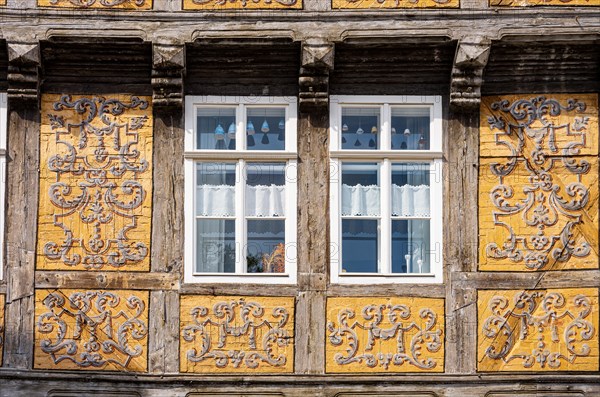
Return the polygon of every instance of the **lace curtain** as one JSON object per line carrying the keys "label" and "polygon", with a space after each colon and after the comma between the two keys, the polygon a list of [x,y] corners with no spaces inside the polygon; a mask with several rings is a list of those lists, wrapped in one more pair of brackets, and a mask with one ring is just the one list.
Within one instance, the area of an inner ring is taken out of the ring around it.
{"label": "lace curtain", "polygon": [[[268,186],[262,185],[246,187],[246,216],[266,217],[279,216],[285,216],[285,186],[273,185]],[[212,216],[216,217],[235,216],[235,186],[225,185],[201,185],[197,187],[197,215],[202,216]]]}
{"label": "lace curtain", "polygon": [[[421,185],[417,186],[407,185],[399,186],[394,184],[392,187],[392,216],[419,217],[430,217],[430,187],[426,185]],[[366,186],[358,185],[351,186],[344,184],[342,187],[342,216],[379,216],[381,212],[380,209],[380,187],[375,185]]]}

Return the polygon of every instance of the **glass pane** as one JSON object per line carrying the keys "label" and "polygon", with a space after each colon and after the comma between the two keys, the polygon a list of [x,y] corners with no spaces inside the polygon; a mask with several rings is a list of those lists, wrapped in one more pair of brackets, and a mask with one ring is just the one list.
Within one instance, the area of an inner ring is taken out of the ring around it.
{"label": "glass pane", "polygon": [[378,273],[378,220],[373,220],[342,219],[342,272],[345,273]]}
{"label": "glass pane", "polygon": [[342,163],[342,216],[380,216],[380,192],[378,171],[379,167],[377,163]]}
{"label": "glass pane", "polygon": [[235,216],[235,183],[236,179],[235,164],[219,163],[196,163],[196,216]]}
{"label": "glass pane", "polygon": [[392,108],[391,113],[391,141],[391,148],[394,150],[430,150],[430,112],[428,107],[421,108]]}
{"label": "glass pane", "polygon": [[430,217],[430,164],[416,163],[399,163],[397,164],[392,164],[392,216],[411,217]]}
{"label": "glass pane", "polygon": [[374,108],[343,107],[342,110],[342,138],[341,145],[342,149],[362,149],[371,150],[379,148],[380,114],[380,107]]}
{"label": "glass pane", "polygon": [[430,273],[430,233],[429,220],[392,220],[392,273]]}
{"label": "glass pane", "polygon": [[248,243],[247,250],[247,273],[285,273],[285,220],[247,220]]}
{"label": "glass pane", "polygon": [[285,163],[248,163],[246,170],[246,216],[271,217],[285,216]]}
{"label": "glass pane", "polygon": [[196,256],[197,260],[196,267],[197,272],[210,273],[234,273],[236,256],[235,247],[235,220],[205,219],[196,219],[196,234],[197,238],[196,247]]}
{"label": "glass pane", "polygon": [[285,150],[285,108],[275,108],[271,107],[265,108],[253,108],[247,108],[247,124],[246,131],[247,135],[246,139],[247,141],[246,148],[249,150]]}
{"label": "glass pane", "polygon": [[196,147],[198,149],[236,150],[236,137],[235,108],[228,107],[199,108],[197,112],[197,124]]}

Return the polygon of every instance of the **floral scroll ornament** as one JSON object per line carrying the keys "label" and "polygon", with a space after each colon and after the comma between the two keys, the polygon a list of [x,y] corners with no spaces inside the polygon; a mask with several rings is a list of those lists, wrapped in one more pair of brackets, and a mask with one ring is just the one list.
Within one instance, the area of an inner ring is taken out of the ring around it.
{"label": "floral scroll ornament", "polygon": [[[76,123],[69,122],[59,113],[47,114],[57,147],[63,149],[48,158],[48,170],[56,176],[56,181],[50,184],[48,195],[50,202],[58,209],[53,216],[53,225],[63,230],[64,240],[60,242],[50,241],[44,244],[43,253],[48,259],[60,261],[71,268],[81,264],[87,269],[101,269],[107,266],[120,269],[130,263],[139,263],[147,257],[149,250],[145,242],[129,241],[128,233],[137,228],[136,210],[141,207],[148,193],[138,178],[148,170],[149,165],[137,148],[140,139],[139,130],[149,121],[147,116],[128,117],[126,122],[120,122],[118,118],[130,109],[148,109],[149,103],[133,96],[128,104],[115,99],[95,98],[85,98],[72,102],[70,96],[66,95],[52,105],[55,112],[71,109],[83,117],[83,121]],[[91,234],[87,237],[79,236],[71,228],[69,219],[77,218],[79,223],[90,226]],[[77,188],[73,187],[69,180],[76,180]],[[78,247],[81,251],[74,252],[74,246]]]}
{"label": "floral scroll ornament", "polygon": [[[495,134],[496,145],[507,147],[511,154],[505,161],[491,164],[490,171],[500,181],[490,192],[489,197],[495,208],[493,213],[494,225],[505,228],[509,234],[508,240],[499,246],[495,241],[486,245],[486,256],[496,259],[507,259],[516,263],[524,263],[528,269],[543,269],[549,262],[549,257],[558,262],[566,262],[572,257],[584,258],[592,252],[589,242],[576,242],[573,229],[582,222],[581,212],[585,210],[590,200],[589,188],[580,180],[591,168],[589,161],[575,157],[586,144],[588,117],[574,117],[572,123],[554,124],[550,117],[560,116],[562,112],[585,112],[586,104],[570,98],[565,105],[556,100],[541,96],[529,100],[523,99],[511,103],[507,100],[492,103],[491,109],[497,113],[488,117],[489,127],[500,131]],[[521,188],[526,197],[519,201],[511,200],[516,190],[504,180],[522,163],[529,174],[527,184]],[[503,218],[519,214],[526,226],[536,229],[535,236],[520,236]],[[559,162],[565,169],[577,177],[577,181],[567,184],[563,187],[552,171]],[[548,235],[546,229],[558,224],[561,219],[567,220],[559,235]],[[570,139],[559,151],[557,136]],[[510,116],[516,123],[507,121],[503,114]],[[530,152],[525,141],[533,142]]]}
{"label": "floral scroll ornament", "polygon": [[[142,319],[146,316],[145,302],[135,295],[124,299],[112,292],[87,291],[72,293],[66,300],[64,295],[58,292],[49,293],[42,303],[48,310],[37,318],[37,330],[40,335],[39,349],[43,352],[49,354],[56,366],[65,360],[83,368],[91,367],[98,368],[110,365],[123,369],[127,369],[132,359],[139,357],[143,354],[144,348],[141,342],[146,339],[148,334],[147,324]],[[49,339],[43,339],[44,334],[50,335]]]}
{"label": "floral scroll ornament", "polygon": [[[596,334],[593,324],[588,320],[592,311],[592,305],[589,298],[581,294],[574,296],[572,301],[575,311],[565,309],[566,300],[562,293],[528,292],[523,291],[515,296],[512,308],[505,296],[494,296],[489,302],[488,307],[492,314],[484,320],[482,327],[482,335],[493,342],[485,351],[485,356],[508,363],[514,360],[520,360],[524,368],[531,368],[537,363],[543,368],[559,369],[564,361],[574,363],[577,357],[585,357],[590,355],[592,348],[585,342],[591,340]],[[512,354],[518,339],[522,341],[530,337],[530,333],[537,333],[537,342],[531,351]],[[564,344],[568,353],[564,354],[558,351],[551,351],[548,346],[554,344]],[[538,307],[542,310],[539,316],[534,313]],[[564,330],[560,331],[559,323],[564,324]]]}
{"label": "floral scroll ornament", "polygon": [[[433,310],[426,308],[421,309],[419,313],[420,318],[426,320],[424,327],[414,321],[410,321],[411,311],[407,305],[368,305],[362,309],[360,321],[351,321],[355,316],[355,311],[347,308],[340,310],[337,317],[337,325],[330,321],[327,325],[329,332],[329,341],[333,346],[349,345],[344,354],[340,353],[335,354],[334,359],[337,364],[342,365],[353,363],[363,364],[370,368],[380,366],[387,370],[391,365],[400,366],[406,363],[424,370],[429,370],[437,367],[437,362],[430,358],[421,357],[426,351],[434,353],[442,349],[442,331],[437,325],[437,315]],[[396,339],[396,348],[394,352],[372,354],[373,349],[382,341],[392,340]],[[367,330],[367,341],[364,347],[359,344],[359,332]],[[385,315],[391,327],[385,328],[381,327]],[[417,332],[407,341],[407,333],[415,331]]]}
{"label": "floral scroll ornament", "polygon": [[[278,3],[284,6],[293,6],[297,4],[297,0],[239,0],[239,4],[244,8],[248,6],[249,3],[259,4],[262,2],[267,6],[274,2]],[[201,5],[206,5],[212,3],[216,6],[223,6],[229,3],[234,3],[238,2],[238,0],[196,0],[192,0],[194,4]]]}
{"label": "floral scroll ornament", "polygon": [[[193,324],[186,326],[182,329],[182,338],[188,342],[196,342],[195,347],[187,352],[187,358],[192,362],[201,362],[207,360],[214,360],[216,368],[227,368],[230,364],[235,368],[239,368],[243,365],[251,369],[258,368],[261,363],[274,367],[282,367],[286,365],[287,357],[283,354],[277,354],[276,350],[287,346],[291,337],[285,327],[289,319],[288,310],[282,307],[276,307],[272,309],[271,315],[277,322],[269,322],[265,317],[265,310],[259,303],[246,301],[242,299],[235,301],[214,303],[211,314],[207,307],[201,306],[194,307],[190,313],[193,318]],[[247,350],[233,349],[228,350],[227,345],[233,339],[237,345],[241,337],[248,337]],[[211,328],[219,330],[215,333],[211,332]],[[262,334],[262,338],[257,338],[258,334]]]}

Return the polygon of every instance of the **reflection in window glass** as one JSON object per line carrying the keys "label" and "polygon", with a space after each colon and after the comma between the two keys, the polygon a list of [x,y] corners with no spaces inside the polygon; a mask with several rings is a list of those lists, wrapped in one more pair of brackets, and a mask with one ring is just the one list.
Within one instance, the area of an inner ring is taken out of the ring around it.
{"label": "reflection in window glass", "polygon": [[247,220],[248,243],[246,256],[248,273],[285,273],[285,220],[260,220]]}
{"label": "reflection in window glass", "polygon": [[196,220],[197,251],[196,254],[197,261],[196,266],[196,271],[202,273],[234,273],[236,256],[235,245],[235,220],[213,219],[200,218]]}
{"label": "reflection in window glass", "polygon": [[349,219],[342,219],[342,273],[378,273],[378,220]]}
{"label": "reflection in window glass", "polygon": [[430,150],[430,113],[429,108],[405,108],[392,108],[391,113],[391,148],[394,150]]}
{"label": "reflection in window glass", "polygon": [[342,137],[341,145],[342,149],[349,149],[360,150],[362,149],[371,150],[379,148],[380,119],[380,107],[373,108],[345,107],[342,110]]}
{"label": "reflection in window glass", "polygon": [[216,107],[214,108],[200,108],[197,112],[197,126],[196,149],[219,150],[236,150],[236,131],[235,108],[229,107]]}
{"label": "reflection in window glass", "polygon": [[430,273],[430,268],[429,252],[430,250],[430,235],[429,220],[392,220],[392,273]]}
{"label": "reflection in window glass", "polygon": [[258,108],[253,107],[247,109],[246,142],[246,149],[251,150],[285,150],[285,109],[272,107]]}

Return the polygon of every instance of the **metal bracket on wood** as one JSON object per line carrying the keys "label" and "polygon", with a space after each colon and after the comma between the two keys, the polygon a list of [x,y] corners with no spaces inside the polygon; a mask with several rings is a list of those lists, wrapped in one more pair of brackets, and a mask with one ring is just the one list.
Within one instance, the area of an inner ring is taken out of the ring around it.
{"label": "metal bracket on wood", "polygon": [[334,44],[322,39],[309,39],[302,43],[302,53],[299,83],[299,105],[301,110],[313,107],[327,107],[329,103],[329,74],[334,66]]}
{"label": "metal bracket on wood", "polygon": [[153,43],[153,66],[152,73],[153,105],[155,109],[164,109],[168,110],[183,109],[183,77],[185,69],[185,45],[179,44],[165,44]]}
{"label": "metal bracket on wood", "polygon": [[39,43],[25,43],[7,42],[8,56],[8,88],[7,92],[9,102],[13,105],[18,103],[30,105],[39,103],[41,55]]}
{"label": "metal bracket on wood", "polygon": [[483,72],[489,58],[491,44],[489,40],[482,38],[469,38],[461,40],[457,49],[452,70],[450,96],[450,106],[458,110],[474,110],[478,109],[481,101],[481,89]]}

